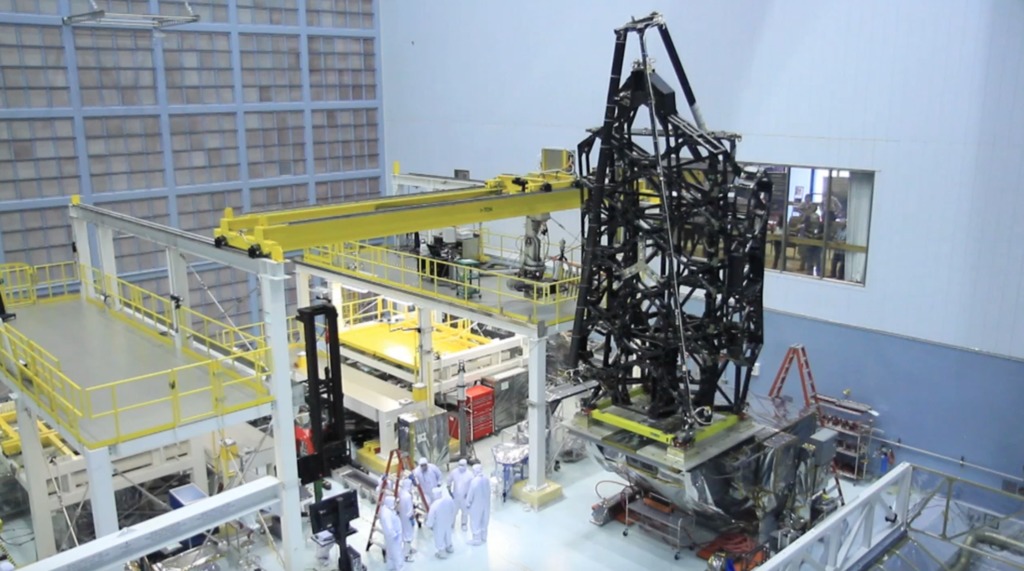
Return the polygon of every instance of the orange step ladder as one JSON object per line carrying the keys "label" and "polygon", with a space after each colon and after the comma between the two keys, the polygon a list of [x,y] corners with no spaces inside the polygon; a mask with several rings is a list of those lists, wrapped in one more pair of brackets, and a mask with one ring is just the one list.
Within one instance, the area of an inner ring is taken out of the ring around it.
{"label": "orange step ladder", "polygon": [[[411,475],[414,469],[410,455],[404,451],[396,449],[390,452],[384,474],[385,478],[391,477],[393,470],[395,475],[392,493],[397,499],[399,491],[402,472],[406,471]],[[388,491],[388,487],[381,487],[376,503],[376,507],[366,547],[367,553],[372,546],[374,533],[376,533],[384,497]],[[420,496],[424,512],[429,508],[429,503],[418,481],[414,480],[414,485]]]}
{"label": "orange step ladder", "polygon": [[[783,387],[789,372],[795,363],[800,378],[805,407],[809,408],[813,406],[817,415],[819,423],[822,427],[826,427],[815,382],[808,358],[806,348],[801,344],[794,344],[788,350],[770,388],[768,395],[773,401],[781,398]],[[836,489],[841,505],[846,505],[835,460],[832,461],[831,469],[836,485]]]}

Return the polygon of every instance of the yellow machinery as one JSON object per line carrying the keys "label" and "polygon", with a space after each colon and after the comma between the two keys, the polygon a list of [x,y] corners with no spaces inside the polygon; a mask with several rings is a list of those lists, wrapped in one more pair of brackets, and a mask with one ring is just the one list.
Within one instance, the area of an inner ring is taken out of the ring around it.
{"label": "yellow machinery", "polygon": [[578,208],[584,197],[582,189],[577,188],[575,175],[562,171],[552,171],[519,176],[503,175],[487,181],[482,187],[392,197],[333,205],[236,216],[230,207],[214,232],[215,242],[220,247],[228,246],[248,252],[253,257],[267,256],[281,262],[285,252],[307,248],[382,237],[432,228],[453,226],[547,213]]}

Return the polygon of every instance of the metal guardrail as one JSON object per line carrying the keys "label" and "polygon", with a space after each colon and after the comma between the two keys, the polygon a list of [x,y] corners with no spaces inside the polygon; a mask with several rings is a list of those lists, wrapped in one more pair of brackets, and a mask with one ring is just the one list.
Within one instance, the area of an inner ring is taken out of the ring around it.
{"label": "metal guardrail", "polygon": [[[462,265],[363,243],[347,243],[333,246],[311,248],[304,251],[303,261],[338,273],[373,281],[393,288],[442,300],[479,312],[531,324],[542,322],[557,324],[574,319],[574,309],[570,302],[575,302],[579,281],[577,276],[550,282],[542,282],[520,279],[506,273],[466,267]],[[479,277],[471,283],[455,277],[471,271]],[[521,284],[518,291],[505,286],[513,278]],[[434,277],[439,275],[447,275],[452,277]],[[515,308],[510,308],[509,303],[514,303]]]}
{"label": "metal guardrail", "polygon": [[[115,277],[107,276],[95,268],[79,268],[72,262],[34,267],[12,264],[0,265],[0,275],[5,277],[4,291],[22,292],[19,305],[62,299],[80,290],[79,276],[85,276],[104,298],[90,301],[106,305],[113,315],[142,332],[167,344],[174,341],[163,334],[176,329],[189,346],[183,347],[199,359],[197,363],[92,387],[83,387],[68,377],[58,359],[16,329],[16,323],[0,326],[0,364],[21,393],[30,398],[62,428],[90,449],[124,442],[170,429],[179,425],[269,403],[272,398],[262,380],[269,370],[269,352],[263,339],[250,332],[250,328],[232,327],[185,307],[176,307],[171,300]],[[208,381],[195,388],[184,388],[186,378],[194,379],[198,376]],[[208,399],[209,407],[194,407],[198,395]],[[226,395],[234,387],[246,388],[231,400]],[[130,413],[137,424],[128,429],[125,417]],[[108,423],[114,430],[96,429],[96,423]],[[149,419],[138,426],[138,418]]]}

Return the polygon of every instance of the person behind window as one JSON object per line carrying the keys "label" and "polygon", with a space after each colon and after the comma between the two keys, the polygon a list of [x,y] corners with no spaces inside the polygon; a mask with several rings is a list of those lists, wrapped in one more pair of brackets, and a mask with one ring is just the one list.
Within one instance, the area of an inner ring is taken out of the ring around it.
{"label": "person behind window", "polygon": [[[834,279],[845,280],[845,250],[839,249],[835,249],[833,252],[830,267],[829,277]],[[845,245],[846,241],[846,220],[835,222],[835,231],[831,241]]]}
{"label": "person behind window", "polygon": [[[822,236],[823,226],[821,217],[818,213],[818,205],[810,202],[804,204],[798,236],[809,240],[820,240]],[[822,245],[801,245],[799,249],[802,261],[801,266],[801,271],[805,271],[811,275],[819,275],[821,260]]]}

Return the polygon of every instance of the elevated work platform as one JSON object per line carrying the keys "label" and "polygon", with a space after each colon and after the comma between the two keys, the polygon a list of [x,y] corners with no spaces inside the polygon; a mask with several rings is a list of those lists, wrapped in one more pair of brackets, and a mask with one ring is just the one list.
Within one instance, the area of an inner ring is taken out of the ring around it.
{"label": "elevated work platform", "polygon": [[[300,265],[348,278],[372,291],[379,292],[384,288],[445,304],[453,309],[464,308],[466,317],[488,316],[506,323],[533,326],[543,324],[548,327],[571,323],[574,318],[578,281],[576,276],[545,282],[517,279],[512,272],[481,269],[468,270],[460,264],[433,259],[385,247],[361,243],[347,243],[339,245],[311,248],[305,251]],[[511,287],[513,280],[520,284],[518,290]]]}
{"label": "elevated work platform", "polygon": [[[239,412],[238,422],[266,414],[271,398],[262,381],[267,353],[260,340],[247,338],[206,318],[116,278],[104,277],[96,282],[97,299],[86,299],[82,296],[63,296],[41,301],[26,299],[17,309],[17,319],[0,326],[0,378],[14,391],[30,399],[75,449],[84,450],[120,444]],[[191,436],[178,433],[151,445],[159,446]],[[218,427],[211,424],[190,432],[208,432]],[[252,350],[234,349],[243,340]]]}

